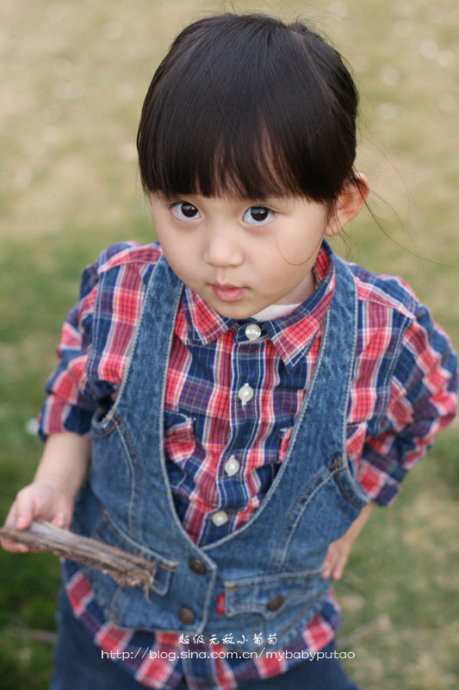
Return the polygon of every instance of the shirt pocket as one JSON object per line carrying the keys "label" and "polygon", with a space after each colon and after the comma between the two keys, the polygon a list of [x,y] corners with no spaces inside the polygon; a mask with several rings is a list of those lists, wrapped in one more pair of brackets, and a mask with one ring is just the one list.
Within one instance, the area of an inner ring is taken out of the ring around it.
{"label": "shirt pocket", "polygon": [[178,463],[182,462],[190,458],[194,454],[196,447],[196,442],[193,427],[193,419],[179,412],[165,409],[165,435],[164,446],[167,459]]}

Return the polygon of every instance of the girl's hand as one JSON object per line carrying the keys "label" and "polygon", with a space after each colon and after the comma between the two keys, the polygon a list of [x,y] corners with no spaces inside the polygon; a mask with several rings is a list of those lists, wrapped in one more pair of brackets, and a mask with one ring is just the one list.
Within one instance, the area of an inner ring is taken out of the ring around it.
{"label": "girl's hand", "polygon": [[322,577],[325,579],[330,577],[334,580],[338,580],[341,578],[354,542],[347,533],[343,537],[330,544],[322,570]]}
{"label": "girl's hand", "polygon": [[322,577],[325,579],[330,577],[334,580],[338,580],[341,578],[353,545],[363,527],[367,521],[375,504],[370,501],[362,510],[359,516],[354,522],[346,533],[339,539],[330,544],[328,550],[322,569]]}
{"label": "girl's hand", "polygon": [[[73,514],[74,504],[73,496],[63,491],[61,487],[46,480],[36,480],[18,493],[5,521],[5,526],[20,530],[28,528],[34,519],[47,521],[61,528],[68,528]],[[26,552],[30,550],[28,546],[16,543],[10,540],[2,539],[1,543],[4,549],[15,552]]]}

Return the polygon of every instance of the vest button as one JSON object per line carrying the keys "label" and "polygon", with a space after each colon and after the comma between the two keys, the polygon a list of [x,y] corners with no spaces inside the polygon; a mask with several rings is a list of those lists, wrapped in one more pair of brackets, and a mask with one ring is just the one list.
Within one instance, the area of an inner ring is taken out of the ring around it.
{"label": "vest button", "polygon": [[189,566],[190,570],[199,575],[203,575],[205,574],[207,569],[206,568],[205,564],[200,560],[196,558],[192,557],[189,560]]}
{"label": "vest button", "polygon": [[195,615],[194,612],[189,608],[184,606],[180,608],[179,613],[179,617],[180,621],[186,625],[190,625],[194,623],[195,619]]}
{"label": "vest button", "polygon": [[275,595],[270,599],[266,605],[266,608],[270,611],[275,611],[279,609],[282,605],[284,601],[284,597],[281,595]]}

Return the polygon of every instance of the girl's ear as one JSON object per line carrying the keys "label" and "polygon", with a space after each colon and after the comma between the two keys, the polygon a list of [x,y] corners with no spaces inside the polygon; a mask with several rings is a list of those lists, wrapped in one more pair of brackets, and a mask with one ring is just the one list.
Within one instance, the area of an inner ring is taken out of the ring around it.
{"label": "girl's ear", "polygon": [[364,204],[369,192],[369,184],[366,176],[360,173],[356,173],[353,180],[346,181],[342,190],[335,204],[332,215],[325,234],[331,236],[338,234],[344,226],[356,217]]}

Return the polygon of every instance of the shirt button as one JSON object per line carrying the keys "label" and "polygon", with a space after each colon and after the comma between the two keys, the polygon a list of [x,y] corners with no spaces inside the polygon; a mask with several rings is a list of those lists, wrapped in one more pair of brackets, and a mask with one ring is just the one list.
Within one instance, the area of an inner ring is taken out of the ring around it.
{"label": "shirt button", "polygon": [[210,517],[215,526],[221,526],[225,524],[228,520],[229,518],[226,512],[224,511],[219,511],[215,513]]}
{"label": "shirt button", "polygon": [[237,473],[240,467],[240,463],[239,462],[234,455],[231,455],[224,465],[224,470],[227,475],[227,476],[231,476]]}
{"label": "shirt button", "polygon": [[250,401],[253,397],[254,395],[254,391],[253,389],[250,385],[246,383],[239,390],[237,394],[242,403],[245,404]]}
{"label": "shirt button", "polygon": [[178,616],[179,616],[180,621],[186,625],[190,625],[194,623],[195,619],[195,615],[194,612],[189,608],[184,606],[180,608]]}
{"label": "shirt button", "polygon": [[248,340],[252,341],[257,339],[260,337],[261,333],[261,329],[259,325],[255,323],[251,323],[245,327],[245,334]]}

